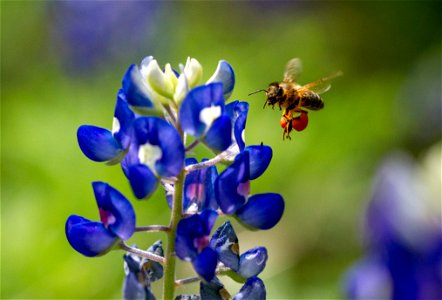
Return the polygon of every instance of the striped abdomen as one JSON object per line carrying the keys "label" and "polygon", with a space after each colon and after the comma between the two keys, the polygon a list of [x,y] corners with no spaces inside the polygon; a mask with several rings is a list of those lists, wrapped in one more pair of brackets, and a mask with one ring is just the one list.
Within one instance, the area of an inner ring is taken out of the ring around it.
{"label": "striped abdomen", "polygon": [[301,106],[310,110],[319,110],[323,108],[324,107],[324,103],[321,97],[317,94],[309,90],[303,92],[300,98],[301,98]]}

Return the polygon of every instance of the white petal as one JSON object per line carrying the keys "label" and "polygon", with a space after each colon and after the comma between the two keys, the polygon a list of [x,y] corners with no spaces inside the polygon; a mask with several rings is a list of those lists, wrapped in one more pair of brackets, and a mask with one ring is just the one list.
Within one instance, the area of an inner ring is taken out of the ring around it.
{"label": "white petal", "polygon": [[162,155],[162,151],[160,147],[146,143],[147,144],[140,145],[139,148],[138,157],[140,161],[140,163],[142,163],[146,165],[155,173],[156,173],[155,164],[157,160],[161,159]]}
{"label": "white petal", "polygon": [[201,82],[202,74],[203,70],[201,65],[196,59],[192,58],[188,58],[186,65],[184,69],[184,73],[187,79],[189,87],[192,88],[196,86]]}
{"label": "white petal", "polygon": [[119,132],[120,128],[120,124],[119,120],[115,117],[113,119],[112,129],[112,133],[115,134],[115,133]]}
{"label": "white petal", "polygon": [[164,97],[172,98],[174,93],[174,84],[170,80],[170,79],[165,76],[165,74],[160,68],[156,60],[152,60],[147,66],[146,69],[146,78],[149,86],[155,91],[161,95],[166,96]]}
{"label": "white petal", "polygon": [[222,111],[221,106],[210,106],[212,107],[207,107],[201,110],[199,117],[200,121],[206,124],[206,128],[208,128],[212,125],[213,121],[221,116]]}

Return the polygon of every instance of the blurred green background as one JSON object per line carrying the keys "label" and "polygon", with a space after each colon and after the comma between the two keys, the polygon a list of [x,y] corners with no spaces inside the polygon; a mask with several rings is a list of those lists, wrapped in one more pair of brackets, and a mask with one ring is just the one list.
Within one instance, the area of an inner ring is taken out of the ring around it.
{"label": "blurred green background", "polygon": [[[252,192],[280,192],[286,200],[286,210],[281,222],[271,231],[247,232],[236,224],[242,252],[256,245],[267,246],[270,258],[261,278],[266,283],[268,299],[341,299],[341,281],[346,271],[363,251],[359,227],[377,163],[390,151],[400,148],[419,158],[426,150],[440,139],[441,2],[396,1],[386,2],[115,2],[1,1],[1,299],[96,298],[120,298],[123,273],[122,252],[114,251],[100,258],[86,258],[74,251],[65,239],[64,226],[66,218],[73,213],[95,220],[99,218],[91,187],[91,180],[107,181],[134,201],[138,225],[167,224],[169,218],[162,191],[146,202],[135,201],[119,167],[109,167],[89,161],[80,151],[76,139],[76,130],[82,123],[111,128],[115,98],[125,71],[130,64],[139,63],[145,55],[154,55],[162,66],[169,61],[175,68],[189,56],[196,58],[204,66],[204,79],[211,77],[219,59],[226,59],[234,68],[237,81],[232,98],[248,101],[250,105],[246,134],[247,144],[265,143],[272,146],[274,157],[267,172],[252,183]],[[325,110],[311,113],[308,130],[292,134],[292,141],[282,141],[282,130],[279,125],[280,111],[262,108],[265,94],[246,95],[281,79],[285,63],[292,57],[300,57],[305,65],[301,83],[307,83],[336,70],[343,70],[344,76],[336,79],[331,90],[324,95]],[[159,233],[138,236],[128,241],[144,248],[163,236]],[[231,292],[235,294],[239,286],[233,284]]]}

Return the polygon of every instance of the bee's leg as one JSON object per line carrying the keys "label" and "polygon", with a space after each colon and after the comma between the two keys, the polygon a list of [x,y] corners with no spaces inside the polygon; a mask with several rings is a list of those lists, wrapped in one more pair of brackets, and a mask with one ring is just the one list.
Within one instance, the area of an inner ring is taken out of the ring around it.
{"label": "bee's leg", "polygon": [[283,131],[283,139],[284,141],[286,137],[289,139],[291,139],[290,134],[293,128],[292,127],[292,117],[289,115],[285,109],[284,112],[280,121],[280,123],[284,130]]}
{"label": "bee's leg", "polygon": [[292,130],[292,123],[293,122],[289,121],[284,129],[283,136],[283,140],[284,140],[286,136],[287,138],[287,139],[291,140],[290,134]]}

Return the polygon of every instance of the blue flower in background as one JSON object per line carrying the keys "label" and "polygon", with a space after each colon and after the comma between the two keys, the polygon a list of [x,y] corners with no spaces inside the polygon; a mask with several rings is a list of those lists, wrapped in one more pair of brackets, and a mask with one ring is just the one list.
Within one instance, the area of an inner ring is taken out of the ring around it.
{"label": "blue flower in background", "polygon": [[158,40],[152,43],[156,30],[155,24],[162,18],[163,4],[159,2],[143,1],[124,2],[114,1],[106,3],[97,1],[70,1],[55,1],[49,3],[50,14],[49,18],[53,20],[48,28],[52,34],[52,42],[55,48],[60,55],[63,66],[73,74],[88,75],[94,74],[94,71],[100,71],[99,67],[114,64],[120,59],[142,55],[139,49],[145,49],[147,44],[150,48],[158,44]]}
{"label": "blue flower in background", "polygon": [[73,248],[85,256],[96,256],[104,254],[120,241],[129,239],[135,231],[135,213],[131,204],[121,193],[106,183],[102,182],[93,182],[93,188],[99,211],[101,222],[91,221],[83,217],[75,215],[71,215],[67,220],[65,228],[67,239]]}
{"label": "blue flower in background", "polygon": [[91,125],[84,125],[80,126],[77,132],[77,139],[81,150],[91,160],[99,162],[108,162],[108,164],[115,164],[122,160],[128,149],[132,138],[132,123],[135,117],[134,113],[130,110],[124,95],[121,91],[118,92],[114,115],[112,132],[107,129]]}
{"label": "blue flower in background", "polygon": [[244,151],[237,155],[234,162],[219,175],[215,183],[215,194],[219,205],[221,209],[225,214],[234,215],[240,222],[249,227],[256,229],[269,229],[276,225],[282,216],[284,209],[284,201],[281,195],[273,193],[259,194],[249,196],[250,190],[250,181],[260,176],[266,169],[271,159],[272,153],[271,148],[267,146],[261,145],[246,147]]}
{"label": "blue flower in background", "polygon": [[176,255],[183,260],[192,262],[195,270],[204,280],[209,281],[213,279],[218,260],[216,251],[209,247],[209,235],[218,215],[214,210],[208,209],[184,219],[180,220],[177,227],[176,244]]}
{"label": "blue flower in background", "polygon": [[428,195],[423,187],[425,186],[420,180],[418,170],[410,158],[401,154],[389,157],[381,166],[377,175],[373,194],[367,208],[365,217],[365,234],[368,247],[366,257],[362,259],[348,272],[345,283],[345,291],[349,299],[442,299],[442,275],[441,271],[442,261],[442,230],[440,226],[440,216],[435,216],[428,206]]}

